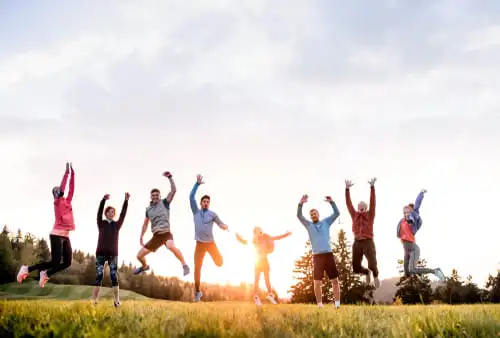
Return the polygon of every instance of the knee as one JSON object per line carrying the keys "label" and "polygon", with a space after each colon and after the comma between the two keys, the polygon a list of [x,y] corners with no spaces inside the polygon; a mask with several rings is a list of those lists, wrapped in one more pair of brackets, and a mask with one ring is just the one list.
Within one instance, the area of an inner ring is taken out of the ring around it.
{"label": "knee", "polygon": [[217,267],[221,267],[223,264],[223,258],[221,257],[214,262]]}
{"label": "knee", "polygon": [[98,271],[97,274],[96,278],[96,282],[95,284],[96,286],[100,286],[102,285],[103,277],[103,271]]}
{"label": "knee", "polygon": [[110,272],[110,275],[113,288],[114,287],[118,286],[119,283],[118,278],[118,273],[116,269],[112,269]]}
{"label": "knee", "polygon": [[166,242],[166,245],[167,249],[172,250],[174,250],[176,248],[174,242],[171,240],[170,240]]}

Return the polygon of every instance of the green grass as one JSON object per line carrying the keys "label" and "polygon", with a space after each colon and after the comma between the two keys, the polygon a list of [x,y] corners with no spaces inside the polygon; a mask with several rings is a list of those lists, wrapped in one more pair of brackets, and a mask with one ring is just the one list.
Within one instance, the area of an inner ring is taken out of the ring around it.
{"label": "green grass", "polygon": [[[26,282],[22,284],[13,283],[11,284],[0,285],[0,299],[26,299],[30,300],[43,299],[72,300],[77,300],[90,299],[91,297],[93,286],[72,285],[46,284],[44,288],[40,288],[37,282]],[[124,300],[147,300],[148,298],[133,292],[132,291],[120,290],[120,297]],[[100,293],[100,298],[113,298],[111,288],[106,288],[102,287]]]}
{"label": "green grass", "polygon": [[93,307],[88,301],[70,301],[46,300],[40,301],[0,300],[0,337],[7,337],[272,337],[451,337],[500,337],[500,305],[443,306],[343,306],[339,312],[330,307],[319,310],[314,305],[265,305],[259,310],[252,303],[230,302],[204,303],[185,303],[149,300],[145,301],[124,301],[121,308],[114,309],[108,301]]}

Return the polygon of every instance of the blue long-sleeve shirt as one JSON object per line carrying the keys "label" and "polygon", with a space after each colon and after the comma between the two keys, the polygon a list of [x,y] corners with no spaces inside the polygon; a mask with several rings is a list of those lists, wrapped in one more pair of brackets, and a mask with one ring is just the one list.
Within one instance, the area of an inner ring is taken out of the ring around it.
{"label": "blue long-sleeve shirt", "polygon": [[[424,192],[420,192],[417,197],[414,205],[414,209],[411,213],[409,220],[410,226],[411,224],[413,234],[415,235],[421,227],[423,222],[420,216],[420,209],[424,196]],[[398,224],[397,227],[397,237],[399,238],[400,236],[401,224],[403,220],[401,219]]]}
{"label": "blue long-sleeve shirt", "polygon": [[201,242],[206,243],[210,243],[215,241],[213,234],[213,223],[215,222],[218,226],[222,228],[223,223],[220,219],[216,213],[208,209],[205,210],[198,208],[195,197],[199,184],[196,182],[189,196],[190,201],[190,205],[193,215],[194,222],[195,228],[195,240]]}
{"label": "blue long-sleeve shirt", "polygon": [[335,202],[331,202],[333,213],[329,216],[315,223],[304,218],[302,210],[303,206],[302,204],[298,204],[297,215],[298,219],[304,226],[308,232],[311,243],[312,249],[312,253],[315,254],[327,253],[332,252],[330,241],[330,227],[340,215],[339,210],[336,205]]}

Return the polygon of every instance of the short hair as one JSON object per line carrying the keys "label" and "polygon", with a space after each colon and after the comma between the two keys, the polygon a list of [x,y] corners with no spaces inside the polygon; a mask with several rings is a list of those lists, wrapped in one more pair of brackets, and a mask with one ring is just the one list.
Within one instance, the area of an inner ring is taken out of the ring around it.
{"label": "short hair", "polygon": [[160,190],[156,188],[152,189],[150,193],[152,194],[153,193],[160,193]]}
{"label": "short hair", "polygon": [[409,207],[412,209],[414,209],[414,205],[415,204],[412,203],[408,204],[408,208]]}
{"label": "short hair", "polygon": [[311,212],[315,211],[319,213],[318,210],[313,208],[314,209],[312,209],[308,212],[312,213]]}
{"label": "short hair", "polygon": [[210,202],[210,196],[208,195],[203,195],[200,200],[200,202],[202,202],[206,199],[208,199]]}
{"label": "short hair", "polygon": [[105,212],[103,213],[107,214],[109,210],[113,210],[116,214],[116,209],[114,207],[110,206],[108,206],[105,210]]}

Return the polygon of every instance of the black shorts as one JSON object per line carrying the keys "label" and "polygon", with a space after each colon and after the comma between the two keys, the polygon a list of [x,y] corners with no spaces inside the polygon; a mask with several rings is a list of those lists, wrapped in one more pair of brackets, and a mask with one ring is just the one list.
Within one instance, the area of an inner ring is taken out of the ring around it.
{"label": "black shorts", "polygon": [[338,273],[333,253],[329,252],[329,253],[314,254],[313,257],[314,276],[314,280],[323,280],[324,275],[325,271],[330,279],[334,279],[338,277]]}
{"label": "black shorts", "polygon": [[154,252],[163,245],[165,245],[167,241],[172,240],[173,240],[173,236],[171,232],[165,232],[167,233],[158,234],[154,234],[152,238],[145,244],[144,248],[148,249],[149,251]]}

